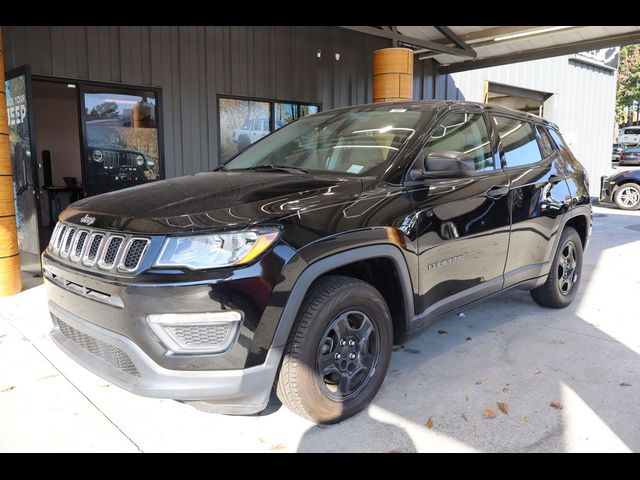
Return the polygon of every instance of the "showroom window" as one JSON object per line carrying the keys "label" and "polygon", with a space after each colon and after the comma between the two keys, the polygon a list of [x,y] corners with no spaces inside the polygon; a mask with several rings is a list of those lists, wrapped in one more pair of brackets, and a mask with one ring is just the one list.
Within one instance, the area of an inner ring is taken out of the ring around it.
{"label": "showroom window", "polygon": [[319,112],[321,108],[319,104],[315,104],[248,98],[219,96],[219,145],[220,161],[224,162],[268,134],[302,117]]}

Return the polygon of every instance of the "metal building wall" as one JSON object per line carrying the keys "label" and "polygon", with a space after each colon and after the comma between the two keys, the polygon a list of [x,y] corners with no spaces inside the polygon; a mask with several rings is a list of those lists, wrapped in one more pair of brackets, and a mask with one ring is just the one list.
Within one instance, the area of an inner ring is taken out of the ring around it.
{"label": "metal building wall", "polygon": [[571,60],[572,56],[557,57],[513,64],[450,74],[453,81],[465,100],[482,102],[483,88],[483,80],[552,93],[553,95],[545,104],[544,117],[558,125],[573,152],[589,172],[591,196],[599,196],[600,176],[611,173],[611,158],[612,138],[615,121],[614,117],[616,73]]}
{"label": "metal building wall", "polygon": [[[171,177],[212,169],[218,162],[216,94],[261,97],[319,103],[326,109],[371,101],[371,63],[373,50],[392,46],[389,40],[335,27],[304,26],[300,27],[245,26],[179,27],[174,26],[144,27],[127,26],[67,27],[36,26],[32,27],[3,27],[6,69],[29,63],[34,74],[156,87],[162,87],[166,176]],[[415,78],[415,98],[432,98],[435,94],[435,62],[419,62]]]}

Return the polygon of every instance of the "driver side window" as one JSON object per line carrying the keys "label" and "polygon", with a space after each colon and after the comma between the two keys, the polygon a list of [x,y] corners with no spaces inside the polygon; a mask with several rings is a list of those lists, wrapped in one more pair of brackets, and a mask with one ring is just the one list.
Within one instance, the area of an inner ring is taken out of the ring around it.
{"label": "driver side window", "polygon": [[480,114],[464,113],[455,113],[445,117],[434,131],[423,150],[425,156],[434,152],[452,151],[465,153],[473,158],[476,171],[488,171],[494,169],[494,158],[490,140],[484,117]]}

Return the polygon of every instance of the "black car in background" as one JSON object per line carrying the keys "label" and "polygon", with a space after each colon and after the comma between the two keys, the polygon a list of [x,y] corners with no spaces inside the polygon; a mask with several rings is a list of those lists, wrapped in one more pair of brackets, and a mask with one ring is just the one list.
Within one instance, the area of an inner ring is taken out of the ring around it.
{"label": "black car in background", "polygon": [[[372,104],[338,109],[304,117],[257,141],[215,171],[166,180],[80,200],[63,212],[42,259],[56,344],[78,362],[117,385],[141,395],[210,403],[208,408],[228,413],[257,413],[266,407],[273,384],[281,401],[293,411],[316,422],[336,423],[364,409],[380,388],[388,368],[393,343],[401,343],[443,315],[512,288],[527,289],[538,304],[559,309],[571,304],[581,283],[583,253],[591,234],[592,218],[587,175],[562,138],[556,126],[533,115],[472,102],[426,101]],[[425,394],[438,395],[435,384]]]}
{"label": "black car in background", "polygon": [[603,190],[601,194],[601,199],[614,202],[620,208],[626,210],[636,210],[640,209],[640,170],[630,170],[615,174],[605,179],[603,185]]}

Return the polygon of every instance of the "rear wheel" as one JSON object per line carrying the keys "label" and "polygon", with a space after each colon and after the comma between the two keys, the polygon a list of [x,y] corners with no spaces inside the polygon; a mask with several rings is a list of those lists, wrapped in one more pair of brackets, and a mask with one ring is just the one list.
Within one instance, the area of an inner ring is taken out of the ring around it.
{"label": "rear wheel", "polygon": [[620,186],[616,191],[614,195],[614,201],[618,207],[624,210],[636,210],[640,208],[640,185],[631,183],[627,183]]}
{"label": "rear wheel", "polygon": [[307,294],[291,332],[278,377],[277,392],[279,398],[285,405],[296,413],[318,423],[337,423],[355,414],[367,406],[377,393],[384,379],[390,359],[392,343],[392,325],[390,313],[384,298],[373,286],[358,279],[341,276],[328,276],[318,281]]}
{"label": "rear wheel", "polygon": [[548,276],[546,282],[538,288],[531,290],[531,295],[536,302],[542,306],[554,308],[564,308],[572,302],[577,293],[581,277],[583,255],[582,242],[576,230],[572,227],[566,227],[562,233],[557,251]]}

